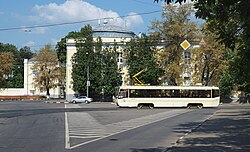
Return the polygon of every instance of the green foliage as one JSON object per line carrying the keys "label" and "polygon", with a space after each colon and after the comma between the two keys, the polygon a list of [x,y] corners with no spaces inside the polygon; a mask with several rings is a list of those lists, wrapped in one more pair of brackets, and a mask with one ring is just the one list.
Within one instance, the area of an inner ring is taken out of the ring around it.
{"label": "green foliage", "polygon": [[219,85],[221,96],[228,96],[228,98],[231,94],[234,86],[234,80],[231,74],[228,70],[226,70],[221,77],[220,82],[219,80]]}
{"label": "green foliage", "polygon": [[0,86],[1,86],[0,88],[5,88],[7,83],[6,78],[11,71],[12,70],[13,62],[14,58],[13,60],[13,56],[12,52],[0,52],[0,66],[1,64],[0,69]]}
{"label": "green foliage", "polygon": [[14,73],[10,78],[9,76],[8,81],[6,87],[9,88],[23,88],[24,86],[24,81],[23,74],[19,72],[16,72],[15,76]]}
{"label": "green foliage", "polygon": [[57,53],[58,58],[60,63],[65,64],[66,62],[66,55],[67,51],[66,44],[66,40],[70,38],[77,39],[81,37],[81,36],[80,32],[75,32],[71,31],[73,32],[69,32],[65,37],[60,40],[60,42],[58,42],[55,49]]}
{"label": "green foliage", "polygon": [[6,81],[5,85],[2,85],[3,88],[22,88],[23,86],[24,69],[23,65],[24,59],[29,59],[33,57],[34,53],[33,54],[29,47],[24,47],[19,50],[13,45],[9,44],[6,44],[0,43],[0,52],[10,52],[14,55],[13,56],[14,59],[12,64],[13,66],[11,69],[10,73],[7,74],[8,76],[6,80]]}
{"label": "green foliage", "polygon": [[[87,72],[89,68],[89,75],[92,75],[94,66],[94,63],[92,59],[94,58],[94,47],[92,33],[92,27],[89,25],[88,25],[81,29],[80,33],[82,34],[82,37],[78,39],[75,39],[76,41],[77,52],[73,55],[72,60],[72,68],[73,90],[77,91],[81,94],[83,94],[86,92],[87,80]],[[93,87],[92,81],[93,83],[93,77],[92,77],[89,79],[91,83],[91,87]]]}
{"label": "green foliage", "polygon": [[245,95],[250,97],[250,60],[250,48],[248,47],[244,47],[246,48],[242,48],[236,51],[235,50],[235,54],[231,60],[230,60],[229,64],[229,69],[231,72],[232,78],[233,76],[234,81],[237,86],[239,90],[239,91],[243,91],[245,94]]}
{"label": "green foliage", "polygon": [[[226,48],[230,48],[227,50],[237,51],[236,55],[231,60],[229,69],[233,70],[232,75],[235,80],[235,84],[242,92],[243,90],[245,94],[250,95],[249,84],[249,74],[250,70],[249,66],[250,60],[249,62],[250,57],[249,53],[250,47],[250,10],[249,8],[250,4],[250,0],[193,0],[195,4],[194,4],[196,11],[196,16],[200,18],[204,19],[208,22],[208,26],[211,32],[213,32],[217,35],[219,35],[218,40],[224,43]],[[169,3],[176,0],[163,0]],[[178,0],[178,2],[185,2],[185,0]],[[153,0],[158,2],[160,0]]]}
{"label": "green foliage", "polygon": [[116,88],[122,84],[121,79],[122,79],[121,75],[118,70],[117,62],[116,57],[116,44],[113,46],[107,46],[103,48],[102,52],[101,67],[101,71],[99,71],[101,74],[101,79],[102,77],[101,84],[102,94],[110,96],[115,95],[116,91],[117,91]]}
{"label": "green foliage", "polygon": [[40,50],[35,58],[36,60],[33,65],[32,68],[36,73],[36,77],[33,78],[35,87],[39,89],[41,91],[46,91],[46,95],[50,96],[50,89],[58,87],[57,86],[59,81],[61,81],[59,79],[62,74],[61,71],[61,67],[60,69],[59,64],[56,52],[52,49],[51,45],[46,45],[45,47]]}
{"label": "green foliage", "polygon": [[79,33],[83,37],[76,39],[77,52],[73,55],[72,60],[72,64],[73,70],[72,68],[73,90],[83,95],[87,92],[87,73],[89,69],[89,79],[90,83],[89,92],[91,97],[97,97],[105,94],[106,95],[110,96],[115,94],[115,88],[121,84],[121,76],[118,70],[116,59],[116,49],[115,51],[116,46],[103,46],[101,38],[97,38],[96,42],[93,41],[92,30],[91,26],[87,25],[81,29]]}
{"label": "green foliage", "polygon": [[225,44],[226,47],[230,49],[227,50],[235,51],[235,54],[230,61],[229,69],[232,71],[232,75],[236,85],[238,89],[245,92],[245,94],[250,94],[249,83],[249,75],[250,71],[249,64],[250,56],[249,52],[250,48],[250,11],[249,7],[250,5],[250,1],[244,0],[216,0],[208,2],[203,1],[199,0],[195,4],[195,8],[197,9],[196,16],[207,20],[209,29],[213,32],[219,35],[218,39]]}
{"label": "green foliage", "polygon": [[31,59],[35,54],[30,49],[30,48],[25,46],[25,47],[19,49],[16,54],[13,69],[13,77],[8,80],[8,87],[11,88],[23,88],[24,86],[24,68],[23,63],[24,65],[24,59]]}
{"label": "green foliage", "polygon": [[[249,35],[250,37],[250,15],[249,17],[250,11],[249,7],[250,5],[250,1],[246,0],[191,0],[194,1],[194,6],[196,10],[196,17],[204,19],[209,23],[209,26],[214,33],[215,31],[218,36],[219,34],[219,40],[223,42],[227,47],[232,49],[233,51],[237,44],[239,39],[241,39],[243,35],[248,39],[244,42],[246,42],[250,45]],[[186,2],[186,0],[163,0],[168,3],[168,4],[172,2],[180,2],[178,3]],[[154,2],[159,2],[159,0],[154,0]]]}
{"label": "green foliage", "polygon": [[137,82],[131,77],[134,75],[140,71],[143,70],[145,71],[141,74],[136,77],[145,84],[155,85],[159,85],[159,78],[163,75],[163,71],[159,66],[156,61],[154,49],[152,47],[152,43],[147,36],[144,36],[144,37],[136,39],[131,40],[127,45],[127,49],[125,50],[128,67],[128,70],[131,81],[131,84],[135,84]]}

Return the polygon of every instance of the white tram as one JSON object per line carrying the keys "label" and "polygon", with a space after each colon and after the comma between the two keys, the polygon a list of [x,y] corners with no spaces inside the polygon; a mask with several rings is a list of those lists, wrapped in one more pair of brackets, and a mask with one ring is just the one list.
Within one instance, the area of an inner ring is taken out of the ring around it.
{"label": "white tram", "polygon": [[203,86],[121,86],[119,90],[118,96],[115,101],[117,106],[122,107],[134,107],[141,108],[145,106],[152,108],[155,107],[185,107],[190,108],[191,106],[195,106],[199,108],[206,107],[218,107],[220,100],[219,87]]}

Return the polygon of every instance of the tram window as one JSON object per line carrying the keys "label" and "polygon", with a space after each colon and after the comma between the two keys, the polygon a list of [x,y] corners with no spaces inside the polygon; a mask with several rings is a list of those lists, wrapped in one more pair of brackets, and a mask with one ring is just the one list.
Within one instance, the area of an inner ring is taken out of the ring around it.
{"label": "tram window", "polygon": [[162,95],[161,90],[144,90],[142,96],[140,97],[156,97],[157,98],[162,97]]}
{"label": "tram window", "polygon": [[150,93],[151,97],[155,97],[158,98],[162,96],[161,94],[161,90],[147,90],[151,92]]}
{"label": "tram window", "polygon": [[172,93],[172,90],[163,90],[164,97],[171,97]]}
{"label": "tram window", "polygon": [[130,97],[136,97],[136,93],[135,90],[129,90],[129,93]]}
{"label": "tram window", "polygon": [[205,95],[205,90],[199,90],[199,97],[203,98],[207,97]]}
{"label": "tram window", "polygon": [[211,98],[211,90],[206,90],[205,93],[206,98]]}
{"label": "tram window", "polygon": [[220,95],[220,94],[219,90],[217,90],[213,89],[212,92],[212,96],[213,98],[221,96]]}
{"label": "tram window", "polygon": [[172,97],[176,97],[174,98],[179,97],[180,97],[180,90],[172,90]]}
{"label": "tram window", "polygon": [[133,98],[151,98],[149,97],[155,98],[159,98],[166,97],[165,91],[163,90],[158,89],[160,90],[147,90],[141,89],[143,90],[137,89],[139,90],[130,90],[130,97]]}
{"label": "tram window", "polygon": [[149,93],[148,94],[147,90],[141,90],[137,89],[139,90],[130,90],[130,97],[133,98],[139,98],[148,97]]}
{"label": "tram window", "polygon": [[180,90],[180,96],[185,98],[190,97],[190,90]]}
{"label": "tram window", "polygon": [[199,91],[197,90],[192,90],[191,93],[190,97],[194,98],[198,98],[199,96]]}
{"label": "tram window", "polygon": [[128,97],[128,90],[124,89],[123,89],[121,90],[120,90],[118,98],[124,98]]}
{"label": "tram window", "polygon": [[190,90],[189,97],[194,98],[211,98],[211,90]]}

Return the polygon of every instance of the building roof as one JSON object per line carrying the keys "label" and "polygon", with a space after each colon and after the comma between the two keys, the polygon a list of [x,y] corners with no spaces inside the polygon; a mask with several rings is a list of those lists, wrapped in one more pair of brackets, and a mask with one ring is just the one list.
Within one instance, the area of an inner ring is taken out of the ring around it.
{"label": "building roof", "polygon": [[99,26],[93,29],[93,37],[97,37],[114,38],[134,38],[136,36],[135,33],[124,28],[118,26],[110,25],[106,25],[102,26]]}

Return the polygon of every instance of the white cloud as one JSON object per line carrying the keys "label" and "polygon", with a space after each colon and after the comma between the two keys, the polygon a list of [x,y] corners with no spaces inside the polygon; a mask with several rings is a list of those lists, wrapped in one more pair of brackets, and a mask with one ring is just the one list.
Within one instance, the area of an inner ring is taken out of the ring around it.
{"label": "white cloud", "polygon": [[36,45],[36,43],[32,41],[29,41],[26,43],[22,45],[25,46],[32,47]]}
{"label": "white cloud", "polygon": [[143,24],[143,20],[141,16],[139,15],[136,14],[138,13],[131,12],[131,14],[130,12],[126,18],[125,16],[126,25],[127,27],[138,26],[142,25]]}
{"label": "white cloud", "polygon": [[[126,21],[128,29],[129,28],[134,28],[143,25],[143,20],[141,16],[139,15],[126,17],[126,19],[119,18],[120,17],[118,13],[111,10],[105,10],[97,7],[89,3],[82,0],[68,0],[61,4],[52,3],[45,5],[36,5],[33,7],[33,11],[37,14],[36,15],[29,17],[33,20],[36,20],[37,22],[54,23],[71,22],[78,21],[82,21],[95,19],[104,18],[115,18],[110,20],[109,19],[109,24],[117,25],[120,26],[124,27],[125,25],[125,19]],[[94,24],[98,24],[97,20]],[[133,13],[128,13],[131,14]],[[90,24],[92,23],[87,23]]]}

